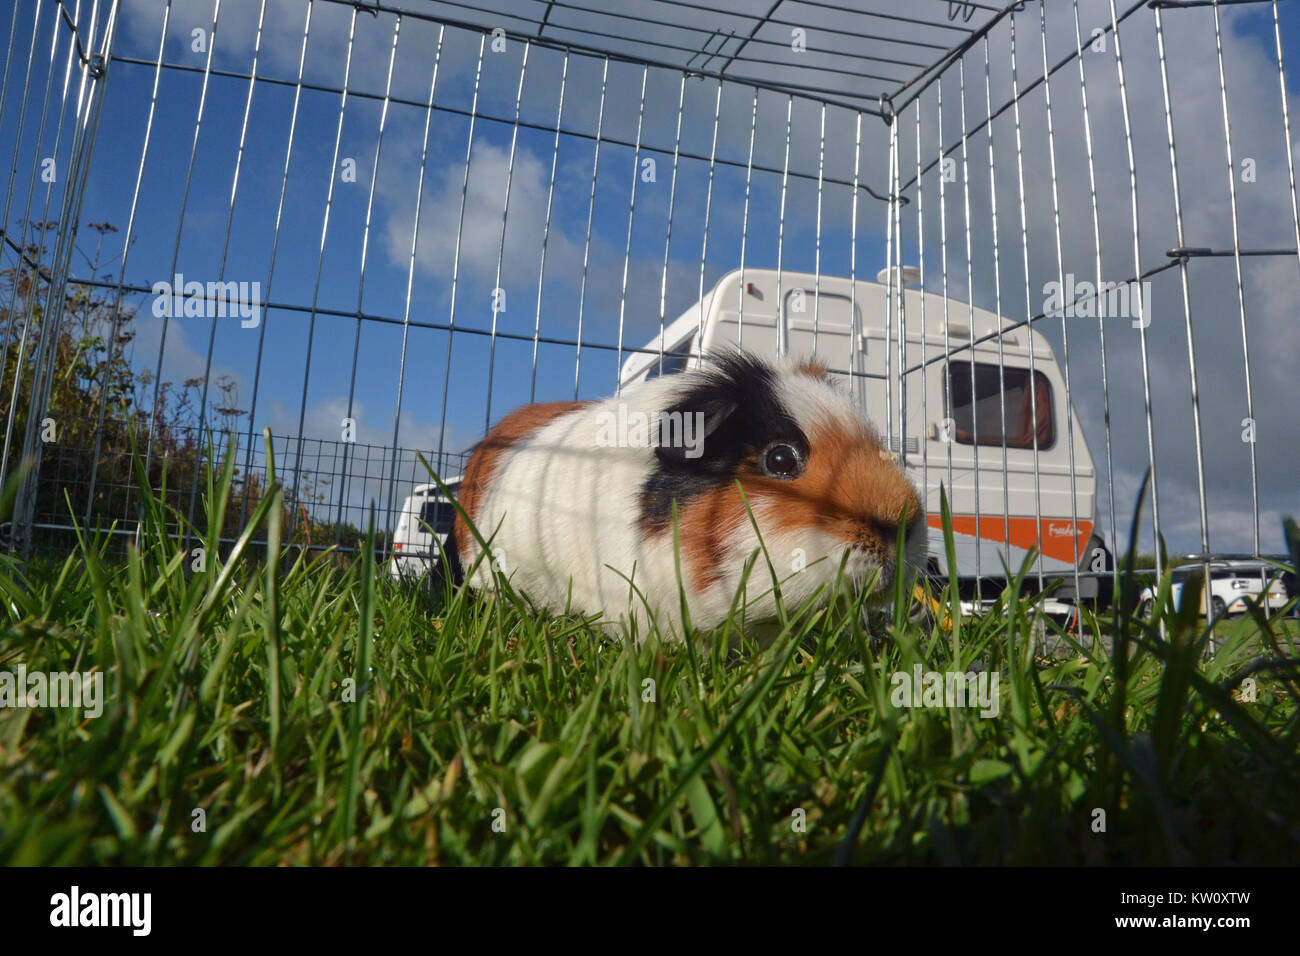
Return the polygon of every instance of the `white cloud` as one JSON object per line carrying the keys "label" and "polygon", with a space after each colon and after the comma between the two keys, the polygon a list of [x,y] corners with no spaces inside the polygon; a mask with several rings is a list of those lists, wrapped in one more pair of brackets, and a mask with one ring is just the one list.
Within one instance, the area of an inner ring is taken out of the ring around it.
{"label": "white cloud", "polygon": [[[496,278],[499,267],[507,277],[539,264],[545,227],[550,166],[528,150],[516,149],[512,171],[509,148],[480,141],[472,155],[467,183],[463,164],[449,163],[426,173],[425,192],[416,251],[417,265],[427,274],[449,282],[459,249],[459,275],[481,280]],[[391,205],[385,229],[389,254],[396,263],[407,263],[414,220],[415,170],[406,178],[382,177],[376,191]],[[553,222],[547,245],[548,267],[563,273],[572,267],[578,253],[558,222]],[[502,245],[503,211],[507,216],[504,250]],[[417,160],[411,165],[418,167],[419,148],[406,151]],[[509,209],[504,205],[508,185]]]}

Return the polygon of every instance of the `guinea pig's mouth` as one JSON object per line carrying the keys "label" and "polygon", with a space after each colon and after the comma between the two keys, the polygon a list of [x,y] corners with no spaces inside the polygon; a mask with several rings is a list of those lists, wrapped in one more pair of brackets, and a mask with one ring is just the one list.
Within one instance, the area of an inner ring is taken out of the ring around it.
{"label": "guinea pig's mouth", "polygon": [[873,577],[877,578],[876,590],[883,589],[892,585],[896,568],[896,562],[892,555],[888,557],[883,556],[880,548],[865,544],[855,543],[848,547],[849,571],[853,579],[861,586],[866,587]]}
{"label": "guinea pig's mouth", "polygon": [[[860,587],[867,587],[875,577],[875,585],[873,592],[879,594],[893,588],[900,566],[892,549],[886,553],[884,549],[877,545],[855,542],[847,548],[851,574]],[[916,572],[920,570],[920,564],[915,564],[906,553],[901,566],[903,573]]]}
{"label": "guinea pig's mouth", "polygon": [[892,569],[896,563],[895,555],[892,549],[887,551],[878,545],[872,543],[854,542],[849,546],[849,553],[855,557],[868,559],[877,567]]}
{"label": "guinea pig's mouth", "polygon": [[[889,540],[883,541],[868,537],[855,537],[848,542],[848,550],[853,555],[872,559],[879,567],[892,569],[898,562],[895,543]],[[924,542],[923,531],[919,529],[910,529],[904,542],[903,564],[909,568],[915,563],[918,567],[921,562],[916,560],[916,546]]]}

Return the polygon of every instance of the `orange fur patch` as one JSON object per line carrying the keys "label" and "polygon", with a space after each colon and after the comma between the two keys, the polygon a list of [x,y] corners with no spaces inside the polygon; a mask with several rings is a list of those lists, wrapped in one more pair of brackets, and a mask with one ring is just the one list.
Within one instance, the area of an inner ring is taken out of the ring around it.
{"label": "orange fur patch", "polygon": [[[735,485],[730,483],[693,497],[684,505],[679,503],[679,530],[683,560],[692,583],[697,591],[704,591],[721,579],[723,564],[727,556],[728,541],[735,533],[738,520],[748,521],[743,501]],[[671,544],[671,525],[666,533]]]}
{"label": "orange fur patch", "polygon": [[[481,505],[503,455],[509,448],[532,435],[561,415],[585,406],[586,402],[560,401],[526,405],[507,415],[475,448],[467,465],[462,482],[458,502],[472,521],[478,526]],[[472,538],[469,528],[458,513],[454,527],[454,534],[461,556],[467,555]],[[480,533],[486,536],[492,530],[479,527]]]}
{"label": "orange fur patch", "polygon": [[900,518],[905,517],[909,529],[925,519],[921,501],[900,467],[865,426],[823,421],[809,434],[810,452],[804,473],[797,479],[781,480],[754,473],[741,480],[754,506],[761,500],[774,504],[770,520],[775,528],[794,535],[814,529],[835,535],[847,545],[863,546],[882,561],[892,561]]}

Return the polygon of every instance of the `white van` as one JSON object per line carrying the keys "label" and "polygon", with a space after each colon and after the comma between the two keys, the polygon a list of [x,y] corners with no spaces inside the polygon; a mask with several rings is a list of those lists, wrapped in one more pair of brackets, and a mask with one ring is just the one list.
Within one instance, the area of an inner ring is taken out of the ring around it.
{"label": "white van", "polygon": [[[441,492],[437,484],[418,484],[404,502],[394,534],[393,555],[390,565],[390,575],[394,578],[417,579],[434,567],[439,559],[438,547],[433,543],[435,533],[444,550],[455,519],[455,510],[450,502]],[[444,484],[454,495],[458,492],[463,477],[459,476],[448,480]]]}
{"label": "white van", "polygon": [[[1070,579],[1055,595],[1073,600],[1073,570],[1100,572],[1109,569],[1110,556],[1097,534],[1097,475],[1077,414],[1069,416],[1064,379],[1049,342],[1039,333],[1022,326],[959,352],[956,347],[1004,328],[1012,323],[980,308],[933,293],[905,288],[900,309],[895,289],[890,323],[889,288],[881,282],[750,268],[725,274],[713,288],[621,366],[620,385],[681,371],[711,349],[730,345],[769,355],[816,356],[841,378],[853,401],[886,437],[917,487],[924,488],[932,568],[947,575],[940,518],[940,484],[946,485],[953,517],[958,577],[970,580],[979,577],[1001,578],[1003,560],[1016,572],[1031,545],[1040,548],[1036,570]],[[1095,576],[1079,577],[1079,598],[1097,596]],[[900,376],[899,325],[907,331],[902,367],[924,366]],[[917,282],[916,271],[905,267],[903,283]]]}

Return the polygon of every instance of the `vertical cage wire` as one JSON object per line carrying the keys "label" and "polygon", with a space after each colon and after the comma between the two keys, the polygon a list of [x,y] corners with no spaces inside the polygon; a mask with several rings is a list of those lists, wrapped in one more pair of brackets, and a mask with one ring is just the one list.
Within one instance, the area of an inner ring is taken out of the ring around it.
{"label": "vertical cage wire", "polygon": [[[1072,0],[1075,41],[1075,56],[1079,70],[1081,110],[1089,188],[1089,197],[1095,259],[1094,277],[1099,289],[1103,279],[1102,245],[1096,171],[1093,147],[1092,124],[1088,108],[1087,81],[1078,0]],[[1106,340],[1104,324],[1099,324],[1098,331],[1099,373],[1100,371],[1104,457],[1106,462],[1107,524],[1113,541],[1117,525],[1116,521],[1114,464],[1111,449],[1110,389],[1107,368]],[[1112,590],[1118,585],[1118,561],[1111,561]],[[990,126],[990,169],[992,166],[992,139]],[[1005,432],[1005,402],[1003,402],[1003,428]],[[996,235],[996,216],[993,227]]]}
{"label": "vertical cage wire", "polygon": [[596,209],[596,199],[603,131],[604,130],[610,59],[605,57],[602,69],[600,101],[595,142],[593,150],[591,184],[583,252],[581,283],[578,304],[578,321],[574,360],[574,400],[578,398],[580,385],[583,336],[583,327],[587,297],[594,218]]}
{"label": "vertical cage wire", "polygon": [[[1188,263],[1186,258],[1179,258],[1179,272],[1189,368],[1190,398],[1192,408],[1202,554],[1208,554],[1208,508],[1206,488],[1199,386],[1192,321]],[[1178,172],[1173,120],[1169,92],[1168,73],[1161,11],[1157,6],[1154,11],[1157,47],[1161,70],[1161,84],[1165,105],[1165,122],[1178,248],[1185,246],[1180,182]],[[1210,570],[1208,564],[1202,564],[1203,586],[1207,599],[1210,592]],[[1155,486],[1155,479],[1153,474],[1153,493]]]}
{"label": "vertical cage wire", "polygon": [[[407,360],[411,329],[412,298],[416,269],[416,260],[428,158],[430,129],[446,28],[440,27],[425,110],[419,167],[416,190],[410,249],[407,259],[407,271],[402,320],[402,335],[394,413],[390,474],[396,475]],[[385,535],[392,534],[395,497],[397,481],[389,481],[385,500]],[[548,195],[547,221],[549,226],[550,199]],[[443,473],[438,477],[446,479],[454,476]],[[441,460],[434,462],[439,469],[443,468]],[[553,192],[554,167],[552,167],[552,188]],[[539,269],[539,304],[541,278]],[[543,265],[545,252],[543,241]],[[540,307],[537,315],[540,321]]]}
{"label": "vertical cage wire", "polygon": [[[260,1],[257,28],[254,43],[254,49],[240,126],[239,139],[232,177],[219,265],[217,270],[219,283],[225,281],[235,209],[256,81],[266,9],[265,0]],[[201,396],[199,404],[199,429],[202,434],[207,412],[209,388],[212,376],[212,367],[217,331],[217,319],[214,314],[210,322]],[[189,502],[188,521],[193,526],[198,502],[201,444],[196,450]],[[215,14],[212,42],[208,52],[215,46]],[[88,497],[88,502],[93,502],[94,487],[92,482],[91,493]],[[102,425],[96,432],[102,432]]]}
{"label": "vertical cage wire", "polygon": [[[1251,375],[1251,365],[1248,341],[1246,304],[1243,278],[1236,174],[1225,72],[1220,12],[1217,5],[1212,7],[1218,76],[1228,174],[1228,185],[1231,211],[1232,245],[1237,301],[1240,321],[1246,407],[1248,420],[1255,421],[1254,392]],[[1260,550],[1258,471],[1254,441],[1248,444],[1251,476],[1253,551],[1257,555]],[[1281,101],[1285,104],[1286,96],[1284,90]],[[1207,540],[1205,550],[1209,550]]]}
{"label": "vertical cage wire", "polygon": [[[66,40],[67,48],[52,157],[57,165],[63,156],[61,147],[67,114],[68,94],[74,59],[78,49],[74,26],[80,22],[80,3],[72,19],[73,31],[62,30],[57,23],[52,34],[47,82],[41,108],[40,128],[36,138],[38,145],[44,140],[52,84],[56,77],[55,63],[60,42]],[[9,393],[3,452],[0,456],[0,481],[8,478],[10,453],[19,399],[19,387],[22,376],[16,373]],[[40,220],[36,225],[35,249],[44,250],[50,230],[49,214],[56,192],[56,181],[46,184]],[[12,62],[13,44],[17,34],[18,8],[15,4],[10,30],[9,52],[6,60],[3,81],[0,85],[0,126],[2,126]],[[16,368],[21,368],[35,311],[35,297],[30,296],[23,310]],[[37,32],[34,28],[15,141],[21,145],[26,117],[26,108]],[[33,174],[28,191],[17,248],[21,256],[26,257],[28,231],[31,225],[30,213],[37,177]],[[18,287],[15,282],[8,298],[2,351],[7,355],[13,332]],[[16,155],[8,180],[2,223],[8,223],[18,164]],[[39,7],[34,21],[40,22]],[[6,242],[12,242],[6,230]]]}
{"label": "vertical cage wire", "polygon": [[[705,279],[705,270],[708,259],[709,241],[709,232],[713,208],[713,200],[717,161],[717,152],[722,92],[722,85],[719,80],[716,91],[710,152],[708,159],[708,182],[706,194],[699,272],[698,319],[701,327],[703,320],[703,294]],[[692,351],[695,355],[695,367],[699,367],[703,359],[702,337],[697,330]],[[660,337],[659,360],[663,359],[664,310],[661,302],[660,315]],[[743,244],[744,229],[742,226],[742,250]],[[740,322],[743,327],[743,310]],[[663,286],[666,290],[666,274]]]}
{"label": "vertical cage wire", "polygon": [[[970,168],[968,156],[965,68],[965,57],[957,62],[958,70],[961,137],[963,222],[968,308],[968,341],[973,359],[975,344],[973,250],[971,231]],[[983,508],[980,487],[980,449],[978,416],[974,416],[972,422],[974,472],[973,491],[975,505],[974,532],[977,540],[981,539],[981,512]],[[982,585],[983,572],[982,547],[978,547],[974,554],[975,598],[977,605],[982,603],[983,596]],[[970,364],[970,385],[972,397],[976,394],[976,363],[972,360]]]}
{"label": "vertical cage wire", "polygon": [[[1057,173],[1057,158],[1050,82],[1044,84],[1044,92],[1053,218],[1053,231],[1058,280],[1064,287],[1065,279],[1064,256],[1062,244],[1061,209]],[[1079,524],[1076,462],[1073,423],[1074,415],[1072,402],[1065,402],[1065,425],[1070,485],[1071,526],[1077,529]],[[1061,364],[1067,400],[1071,393],[1069,340],[1069,323],[1063,312],[1061,318],[1062,347]],[[1039,0],[1039,14],[1043,75],[1050,76],[1045,0]],[[1072,535],[1073,557],[1071,569],[1075,592],[1079,592],[1079,563],[1080,557],[1078,535]]]}
{"label": "vertical cage wire", "polygon": [[[297,71],[274,221],[273,235],[268,260],[265,286],[268,302],[272,290],[277,256],[280,250],[281,232],[287,195],[290,167],[298,122],[303,89],[304,74],[311,20],[314,4],[309,0],[303,25],[301,42],[299,46]],[[264,320],[259,329],[246,441],[246,452],[243,471],[248,475],[252,465],[254,434],[265,352],[266,332],[269,322]],[[164,25],[163,39],[160,43],[154,95],[156,102],[158,74],[161,70],[163,48],[167,31]],[[248,495],[241,495],[241,524],[248,518]],[[144,160],[142,154],[141,173]]]}
{"label": "vertical cage wire", "polygon": [[[322,221],[311,303],[306,352],[302,377],[301,400],[297,427],[298,443],[295,460],[301,460],[307,407],[307,401],[320,300],[320,293],[330,221],[330,215],[334,199],[343,129],[349,94],[349,82],[353,64],[358,8],[353,8],[350,19],[347,46],[330,169],[330,174],[322,216]],[[296,501],[300,493],[302,472],[295,467],[291,496]],[[293,534],[296,516],[292,516],[289,527],[289,535]],[[161,378],[161,357],[159,373]]]}
{"label": "vertical cage wire", "polygon": [[[107,11],[102,11],[98,0],[91,8],[85,46],[94,50],[98,33],[99,47],[96,53],[82,61],[74,117],[74,133],[60,213],[41,323],[41,335],[34,362],[30,402],[23,442],[24,471],[18,488],[11,538],[24,554],[29,553],[32,545],[31,535],[44,442],[39,440],[38,427],[48,406],[58,353],[57,344],[65,309],[65,292],[72,258],[75,230],[66,226],[80,219],[88,169],[86,159],[92,150],[100,123],[107,58],[112,48],[118,7],[115,0]],[[75,21],[70,28],[80,42],[79,24]],[[15,378],[23,373],[21,367],[15,367]],[[24,107],[28,91],[25,83]]]}
{"label": "vertical cage wire", "polygon": [[[485,403],[484,430],[485,436],[490,428],[492,413],[492,391],[497,341],[498,321],[500,309],[497,293],[501,288],[502,270],[504,265],[510,198],[514,175],[519,128],[520,112],[531,45],[525,43],[515,101],[514,115],[501,218],[501,231],[492,301],[492,317],[487,388],[487,399]],[[629,243],[631,231],[631,212],[629,212]]]}

